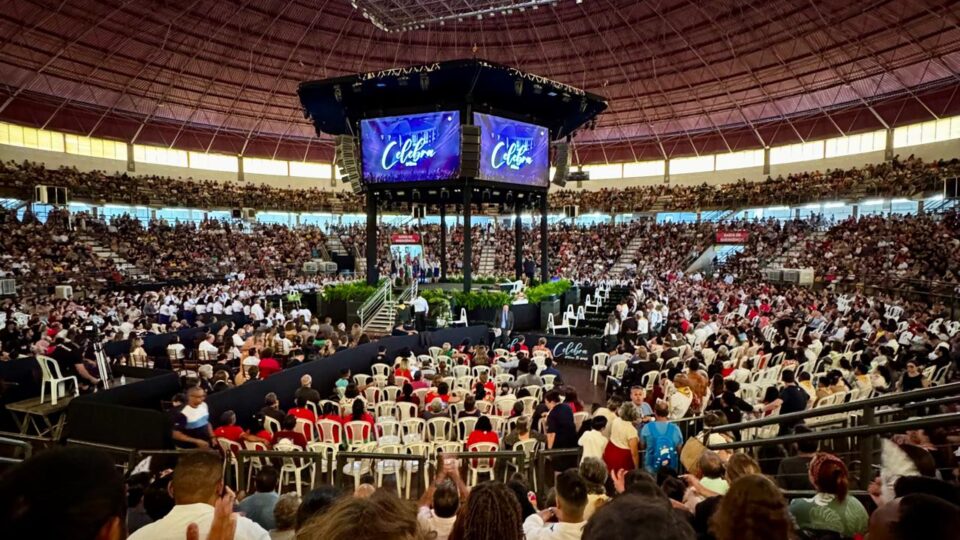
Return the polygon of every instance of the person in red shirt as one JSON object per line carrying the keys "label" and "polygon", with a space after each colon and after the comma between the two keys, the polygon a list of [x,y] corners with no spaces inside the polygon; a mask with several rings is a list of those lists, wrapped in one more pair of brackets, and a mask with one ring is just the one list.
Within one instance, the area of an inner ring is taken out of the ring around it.
{"label": "person in red shirt", "polygon": [[496,386],[493,382],[489,380],[489,376],[487,372],[481,372],[478,381],[474,388],[482,386],[485,391],[485,395],[484,400],[492,401],[496,395]]}
{"label": "person in red shirt", "polygon": [[[358,421],[364,422],[368,425],[363,428],[362,436],[364,440],[369,440],[374,423],[374,418],[366,411],[364,402],[360,400],[355,400],[352,405],[352,412],[341,419],[345,427],[351,422]],[[349,438],[345,432],[345,437]]]}
{"label": "person in red shirt", "polygon": [[281,424],[282,429],[274,434],[272,442],[274,446],[281,440],[285,439],[302,449],[306,449],[307,441],[303,434],[296,429],[297,425],[297,417],[287,414]]}
{"label": "person in red shirt", "polygon": [[[339,407],[333,403],[326,403],[323,407],[322,414],[318,421],[328,420],[335,422],[340,425],[342,430],[343,419],[339,413]],[[340,443],[340,435],[341,431],[337,431],[334,427],[333,436],[333,443]],[[323,440],[323,433],[321,428],[320,436]],[[324,440],[324,442],[332,442],[328,441]]]}
{"label": "person in red shirt", "polygon": [[[472,446],[478,443],[493,443],[495,450],[499,448],[499,437],[497,433],[493,431],[492,424],[487,416],[480,416],[475,425],[475,429],[469,435],[466,441],[465,446],[469,452]],[[473,460],[473,465],[476,466],[478,460]]]}
{"label": "person in red shirt", "polygon": [[282,369],[278,361],[273,356],[273,351],[270,349],[264,349],[262,352],[262,356],[259,364],[260,378],[265,379],[270,376],[281,371]]}
{"label": "person in red shirt", "polygon": [[311,409],[307,408],[308,398],[301,396],[295,400],[296,407],[292,408],[288,411],[288,414],[307,420],[312,424],[315,424],[317,420],[316,414]]}
{"label": "person in red shirt", "polygon": [[265,437],[248,433],[240,426],[236,422],[237,420],[235,412],[231,410],[227,410],[222,413],[220,419],[220,426],[214,430],[214,436],[218,438],[223,438],[239,444],[242,446],[245,441],[269,444],[270,440],[269,435]]}
{"label": "person in red shirt", "polygon": [[405,358],[403,358],[396,367],[394,374],[397,377],[405,377],[408,381],[412,379],[412,375],[409,366],[409,361]]}
{"label": "person in red shirt", "polygon": [[518,340],[516,344],[510,348],[510,352],[518,353],[523,352],[529,356],[529,347],[525,343],[525,337],[522,335],[518,335]]}
{"label": "person in red shirt", "polygon": [[449,389],[449,385],[445,382],[440,382],[437,387],[435,391],[431,391],[426,395],[425,402],[429,404],[435,399],[439,399],[445,403],[450,403]]}

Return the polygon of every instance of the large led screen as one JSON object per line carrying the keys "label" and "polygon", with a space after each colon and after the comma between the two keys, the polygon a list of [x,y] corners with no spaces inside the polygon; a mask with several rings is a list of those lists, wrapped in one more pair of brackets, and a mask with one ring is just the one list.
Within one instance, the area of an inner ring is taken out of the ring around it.
{"label": "large led screen", "polygon": [[480,113],[474,113],[474,123],[481,127],[480,179],[499,182],[541,187],[547,187],[549,182],[549,143],[548,130],[544,127]]}
{"label": "large led screen", "polygon": [[451,179],[459,176],[460,164],[460,116],[458,111],[449,111],[380,118],[361,121],[361,139],[362,173],[364,181],[374,183],[408,182]]}

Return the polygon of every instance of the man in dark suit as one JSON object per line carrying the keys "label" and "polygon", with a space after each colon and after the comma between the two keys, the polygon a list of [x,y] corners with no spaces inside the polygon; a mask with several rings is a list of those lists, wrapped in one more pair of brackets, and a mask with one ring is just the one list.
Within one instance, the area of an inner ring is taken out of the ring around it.
{"label": "man in dark suit", "polygon": [[535,276],[536,268],[534,261],[528,258],[523,261],[523,271],[528,280],[532,280]]}
{"label": "man in dark suit", "polygon": [[512,332],[514,325],[514,314],[510,310],[508,304],[504,304],[501,311],[497,313],[494,323],[494,333],[497,337],[494,341],[494,346],[506,347],[509,337]]}

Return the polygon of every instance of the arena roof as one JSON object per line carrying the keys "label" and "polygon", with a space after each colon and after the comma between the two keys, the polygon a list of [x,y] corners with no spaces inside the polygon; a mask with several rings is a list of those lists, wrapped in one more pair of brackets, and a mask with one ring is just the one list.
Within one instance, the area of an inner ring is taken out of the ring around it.
{"label": "arena roof", "polygon": [[960,111],[960,26],[953,1],[733,0],[558,0],[552,3],[515,0],[354,0],[270,0],[10,0],[0,14],[0,119],[89,135],[181,148],[290,159],[330,159],[332,141],[316,137],[298,102],[296,87],[304,81],[459,58],[482,57],[603,95],[611,105],[593,130],[583,131],[575,138],[579,162],[631,161],[779,145],[926,120]]}

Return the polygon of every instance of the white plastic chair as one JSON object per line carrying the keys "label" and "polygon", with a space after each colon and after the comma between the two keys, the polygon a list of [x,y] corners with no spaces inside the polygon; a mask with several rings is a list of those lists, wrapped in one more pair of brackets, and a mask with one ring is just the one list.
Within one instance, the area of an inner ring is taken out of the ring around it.
{"label": "white plastic chair", "polygon": [[557,326],[555,323],[554,316],[552,313],[549,313],[546,327],[545,332],[548,334],[555,334]]}
{"label": "white plastic chair", "polygon": [[388,418],[397,419],[396,403],[392,401],[382,401],[376,405],[376,412],[375,416],[378,422]]}
{"label": "white plastic chair", "polygon": [[320,441],[327,443],[340,443],[343,439],[343,425],[339,422],[327,419],[320,419],[317,423],[318,432],[320,433]]}
{"label": "white plastic chair", "polygon": [[593,355],[592,359],[591,376],[591,380],[595,385],[599,383],[600,372],[606,372],[607,368],[606,363],[609,357],[609,353],[598,352]]}
{"label": "white plastic chair", "polygon": [[[408,443],[405,448],[405,453],[412,456],[420,456],[425,458],[423,478],[424,478],[424,490],[428,489],[430,480],[427,470],[427,465],[433,449],[431,443],[419,442]],[[412,460],[405,460],[402,465],[404,472],[405,497],[409,500],[413,475],[419,471],[420,463]]]}
{"label": "white plastic chair", "polygon": [[[349,458],[342,470],[343,474],[354,477],[354,489],[359,487],[361,477],[372,472],[372,459],[357,459]],[[353,452],[368,453],[374,453],[377,449],[377,444],[373,442],[349,446],[349,451]]]}
{"label": "white plastic chair", "polygon": [[392,370],[390,366],[386,364],[380,363],[371,366],[371,371],[373,375],[378,376],[388,377]]}
{"label": "white plastic chair", "polygon": [[59,365],[54,359],[47,356],[37,355],[37,359],[41,369],[42,377],[40,403],[44,403],[46,387],[50,387],[51,404],[56,405],[62,391],[64,397],[66,394],[66,383],[72,381],[74,390],[74,397],[79,395],[78,383],[76,376],[62,376]]}
{"label": "white plastic chair", "polygon": [[316,440],[314,425],[311,421],[303,418],[296,418],[296,431],[302,433],[306,439],[308,443]]}
{"label": "white plastic chair", "polygon": [[[496,458],[470,458],[468,462],[470,485],[476,485],[481,474],[489,475],[491,480],[495,480],[495,472]],[[498,450],[498,445],[490,442],[480,442],[471,446],[466,450],[469,452],[494,452]]]}
{"label": "white plastic chair", "polygon": [[406,444],[410,444],[416,442],[421,442],[426,441],[426,429],[427,421],[421,418],[413,417],[400,421],[400,427],[401,439]]}
{"label": "white plastic chair", "polygon": [[469,325],[465,308],[461,308],[460,313],[460,318],[454,321],[452,321],[450,325],[451,327],[460,325],[465,326]]}
{"label": "white plastic chair", "polygon": [[[312,470],[314,463],[305,457],[285,457],[281,459],[282,463],[280,474],[280,482],[281,486],[290,480],[294,481],[298,495],[302,495],[303,472],[309,469]],[[285,440],[282,440],[274,446],[274,450],[286,452],[302,452],[301,448]],[[312,478],[311,474],[308,478]]]}
{"label": "white plastic chair", "polygon": [[430,356],[434,359],[437,359],[441,352],[442,352],[442,347],[433,346],[428,348],[428,352]]}
{"label": "white plastic chair", "polygon": [[395,404],[397,418],[402,422],[408,419],[415,418],[417,417],[418,408],[416,404],[409,402],[399,402]]}
{"label": "white plastic chair", "polygon": [[[344,433],[346,441],[349,445],[353,445],[362,444],[366,442],[369,435],[369,431],[372,431],[372,428],[368,422],[362,421],[349,421],[344,426]],[[365,437],[364,431],[368,431]]]}
{"label": "white plastic chair", "polygon": [[[393,475],[396,480],[396,491],[398,497],[402,496],[401,486],[402,482],[401,473],[402,468],[400,460],[381,458],[375,463],[376,475],[376,485],[379,489],[383,487],[383,477],[387,475]],[[401,445],[391,444],[379,446],[375,451],[380,454],[401,454],[405,453]]]}
{"label": "white plastic chair", "polygon": [[457,429],[459,440],[465,441],[471,432],[474,430],[479,417],[464,417],[457,420]]}
{"label": "white plastic chair", "polygon": [[279,421],[272,417],[268,416],[264,416],[264,428],[272,434],[281,431],[281,426]]}
{"label": "white plastic chair", "polygon": [[[532,466],[532,458],[539,446],[539,441],[533,438],[529,438],[529,439],[515,443],[512,448],[513,452],[521,451],[525,454],[524,468],[527,469]],[[516,470],[516,472],[523,472],[520,468],[518,463],[513,460],[505,460],[506,465],[505,469],[506,473],[505,481],[508,480],[511,474],[511,469]]]}
{"label": "white plastic chair", "polygon": [[431,442],[446,441],[452,441],[451,433],[454,428],[452,420],[450,418],[442,417],[437,417],[427,420],[427,432]]}
{"label": "white plastic chair", "polygon": [[339,445],[328,442],[314,442],[307,445],[307,451],[316,454],[320,454],[320,470],[314,469],[315,474],[314,485],[318,484],[324,474],[329,474],[329,480],[332,484],[334,480],[333,472],[336,465],[336,457],[339,450]]}
{"label": "white plastic chair", "polygon": [[592,296],[588,294],[586,298],[583,306],[585,310],[591,310],[595,313],[599,313],[599,310],[601,306],[601,302],[595,302],[592,300]]}

